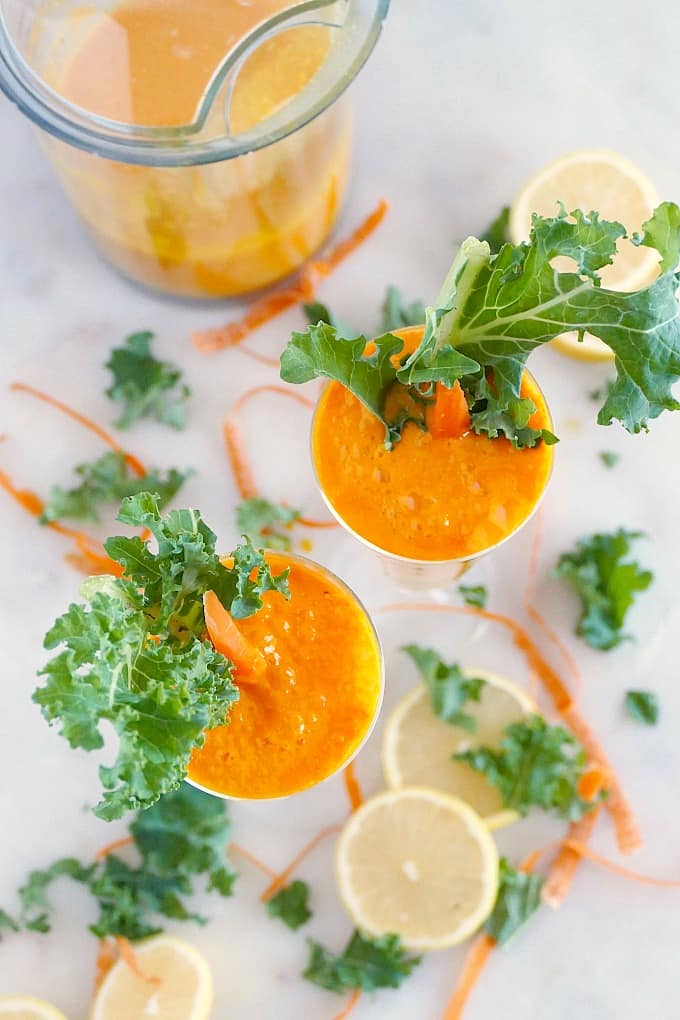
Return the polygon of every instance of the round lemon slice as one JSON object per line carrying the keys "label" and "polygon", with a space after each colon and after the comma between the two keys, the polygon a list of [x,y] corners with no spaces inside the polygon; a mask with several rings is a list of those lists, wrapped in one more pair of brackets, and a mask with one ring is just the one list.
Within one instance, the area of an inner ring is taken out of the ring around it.
{"label": "round lemon slice", "polygon": [[4,1020],[67,1020],[62,1012],[48,1002],[30,996],[16,995],[14,996],[0,997],[0,1017]]}
{"label": "round lemon slice", "polygon": [[159,979],[153,983],[136,975],[121,958],[116,962],[105,978],[95,998],[89,1020],[198,1020],[208,1020],[214,999],[212,975],[207,962],[197,949],[185,941],[167,936],[157,936],[135,945],[134,949],[140,970],[146,977]]}
{"label": "round lemon slice", "polygon": [[[637,166],[617,153],[603,149],[577,151],[559,158],[542,169],[527,183],[516,199],[511,209],[508,228],[510,239],[516,244],[529,238],[532,212],[548,217],[556,214],[558,199],[564,203],[568,211],[578,207],[586,211],[597,210],[602,218],[622,222],[629,234],[640,229],[658,203],[658,196],[653,185]],[[634,246],[628,239],[618,243],[618,252],[613,265],[604,267],[600,274],[603,286],[614,290],[627,291],[643,288],[653,281],[658,274],[659,255],[653,249]],[[579,343],[577,333],[568,333],[554,339],[553,345],[562,352],[586,360],[613,360],[613,355],[609,348],[597,338],[586,334],[583,341]]]}
{"label": "round lemon slice", "polygon": [[475,746],[499,747],[504,728],[538,709],[526,692],[507,679],[487,671],[466,668],[465,673],[471,677],[482,677],[485,681],[479,702],[467,702],[464,711],[475,719],[475,729],[471,732],[439,719],[433,712],[428,691],[424,684],[419,684],[399,702],[386,723],[382,744],[382,766],[387,785],[392,788],[416,785],[426,786],[461,798],[480,815],[489,829],[496,829],[517,819],[516,812],[504,810],[498,790],[481,775],[462,762],[452,761],[452,755]]}
{"label": "round lemon slice", "polygon": [[475,932],[491,912],[498,890],[498,855],[492,836],[477,814],[459,799],[435,790],[415,787],[385,792],[368,800],[353,814],[340,835],[336,851],[336,873],[340,897],[357,927],[372,938],[389,933],[400,935],[404,948],[415,951],[441,949],[457,944]]}

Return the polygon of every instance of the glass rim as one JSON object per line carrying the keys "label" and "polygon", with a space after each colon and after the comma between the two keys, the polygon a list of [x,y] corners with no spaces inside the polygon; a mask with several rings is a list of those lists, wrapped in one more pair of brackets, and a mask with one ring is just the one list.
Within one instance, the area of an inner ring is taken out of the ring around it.
{"label": "glass rim", "polygon": [[360,741],[352,752],[332,773],[292,793],[271,797],[247,797],[230,795],[207,787],[193,780],[186,774],[183,780],[201,791],[224,800],[243,803],[265,804],[269,802],[281,802],[289,800],[316,788],[341,774],[355,759],[371,737],[380,715],[384,699],[386,682],[386,664],[382,642],[374,620],[364,603],[348,584],[328,567],[302,554],[272,549],[264,549],[265,553],[271,553],[278,556],[283,555],[287,558],[318,570],[329,576],[334,583],[348,594],[364,615],[376,644],[379,662],[379,691],[371,721]]}
{"label": "glass rim", "polygon": [[[344,23],[304,21],[296,23],[293,18],[311,16],[333,6],[339,0],[302,0],[258,25],[228,53],[214,73],[201,101],[196,119],[190,124],[177,127],[133,125],[101,117],[68,101],[44,81],[17,49],[11,35],[0,2],[0,90],[36,125],[59,140],[87,152],[123,163],[162,167],[192,166],[228,160],[268,146],[296,132],[329,108],[348,88],[368,59],[378,40],[391,0],[370,0],[373,10],[357,51],[327,86],[318,91],[314,89],[315,76],[298,94],[258,125],[237,135],[203,140],[191,139],[201,130],[208,112],[232,70],[238,72],[255,47],[279,31],[307,24],[326,24],[341,31],[350,31]],[[353,0],[343,0],[348,6]]]}
{"label": "glass rim", "polygon": [[[542,505],[554,471],[554,451],[551,456],[549,470],[541,493],[527,516],[510,532],[494,544],[472,553],[456,557],[425,559],[394,553],[375,544],[352,528],[337,511],[321,485],[314,456],[314,427],[321,400],[327,388],[332,384],[332,380],[325,384],[315,406],[310,429],[310,450],[313,474],[318,491],[325,505],[340,527],[367,548],[385,560],[411,567],[453,567],[471,564],[502,546],[521,531],[533,518]],[[532,373],[525,366],[523,373],[527,375],[543,399],[548,415],[548,426],[553,427],[552,415],[544,394]],[[403,330],[395,331],[395,335],[399,335]],[[416,329],[421,327],[407,327],[407,329]]]}

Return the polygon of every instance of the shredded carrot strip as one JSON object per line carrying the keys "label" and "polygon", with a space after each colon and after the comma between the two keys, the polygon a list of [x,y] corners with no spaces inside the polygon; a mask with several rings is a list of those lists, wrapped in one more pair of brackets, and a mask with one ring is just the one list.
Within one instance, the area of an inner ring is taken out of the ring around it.
{"label": "shredded carrot strip", "polygon": [[361,992],[359,989],[355,989],[352,993],[346,1005],[332,1020],[346,1020],[346,1018],[350,1016],[359,1001],[361,996]]}
{"label": "shredded carrot strip", "polygon": [[280,364],[280,360],[260,353],[248,347],[243,344],[239,344],[237,348],[241,353],[254,360],[269,367],[274,367],[278,368]]}
{"label": "shredded carrot strip", "polygon": [[138,458],[124,450],[113,436],[92,420],[58,399],[25,383],[16,382],[10,385],[11,390],[28,394],[62,412],[98,436],[114,451],[123,453],[126,461],[130,467],[140,478],[147,473],[145,467]]}
{"label": "shredded carrot strip", "polygon": [[233,841],[230,845],[230,850],[234,851],[241,856],[255,867],[272,879],[277,878],[277,873],[267,865],[256,857],[246,849]]}
{"label": "shredded carrot strip", "polygon": [[497,943],[488,933],[482,933],[475,938],[465,959],[456,989],[445,1010],[443,1020],[460,1020],[471,993],[479,979],[492,951]]}
{"label": "shredded carrot strip", "polygon": [[426,611],[452,613],[462,615],[475,616],[495,622],[509,630],[516,645],[525,656],[529,665],[535,672],[552,698],[558,711],[562,712],[572,705],[572,697],[568,688],[545,659],[524,628],[512,618],[491,611],[468,606],[453,606],[414,602],[405,602],[378,607],[374,612],[417,611]]}
{"label": "shredded carrot strip", "polygon": [[561,905],[569,891],[576,872],[581,862],[581,857],[574,850],[567,847],[566,843],[571,839],[583,844],[590,838],[595,827],[601,808],[597,807],[577,821],[572,822],[569,828],[566,840],[562,842],[560,849],[551,865],[546,881],[542,889],[541,897],[542,902],[553,908],[557,908]]}
{"label": "shredded carrot strip", "polygon": [[362,805],[364,800],[353,762],[352,762],[343,770],[343,776],[346,792],[350,803],[351,811],[354,812]]}
{"label": "shredded carrot strip", "polygon": [[338,523],[332,519],[324,520],[317,520],[301,516],[297,518],[296,523],[297,523],[308,528],[317,529],[330,529],[338,527]]}
{"label": "shredded carrot strip", "polygon": [[[229,413],[223,425],[223,436],[233,476],[242,499],[252,499],[260,494],[248,459],[239,424],[239,416],[245,406],[253,399],[264,393],[272,393],[294,401],[300,405],[310,409],[314,407],[313,401],[295,391],[279,385],[269,384],[254,387],[244,393],[236,402]],[[319,521],[301,516],[296,523],[312,528],[333,528],[338,526],[334,520]]]}
{"label": "shredded carrot strip", "polygon": [[161,982],[159,978],[155,976],[145,974],[141,969],[132,945],[129,940],[121,936],[115,936],[115,941],[122,959],[137,978],[153,986],[158,986]]}
{"label": "shredded carrot strip", "polygon": [[116,840],[102,847],[95,855],[95,861],[100,861],[117,850],[127,847],[133,843],[133,839],[130,835]]}
{"label": "shredded carrot strip", "polygon": [[325,839],[330,835],[337,833],[341,827],[337,825],[332,825],[323,829],[310,840],[295,857],[288,866],[278,874],[260,896],[261,902],[266,902],[287,884],[289,878],[299,866],[302,861]]}
{"label": "shredded carrot strip", "polygon": [[375,612],[416,611],[441,612],[475,616],[493,621],[505,627],[512,634],[514,642],[525,656],[530,667],[534,669],[553,701],[555,708],[584,747],[592,761],[607,773],[609,794],[606,805],[615,826],[618,845],[622,852],[628,853],[641,845],[641,837],[632,809],[618,778],[604,750],[588,725],[575,707],[569,690],[558,675],[547,662],[524,628],[511,618],[485,610],[464,606],[433,605],[429,603],[406,602],[379,607]]}
{"label": "shredded carrot strip", "polygon": [[632,808],[617,776],[604,750],[587,723],[574,707],[570,707],[562,713],[568,726],[586,750],[589,756],[607,775],[608,796],[606,806],[615,826],[617,843],[622,853],[630,853],[639,848],[643,841]]}
{"label": "shredded carrot strip", "polygon": [[118,955],[114,946],[107,938],[99,939],[98,950],[95,967],[95,983],[94,981],[95,993],[99,990],[104,979],[117,959]]}
{"label": "shredded carrot strip", "polygon": [[[46,527],[74,541],[78,551],[66,555],[66,560],[86,574],[97,573],[111,573],[120,576],[122,567],[105,555],[103,548],[97,540],[83,532],[68,527],[57,521],[47,521]],[[36,493],[27,489],[19,489],[5,472],[0,471],[0,488],[4,489],[10,496],[32,516],[39,517],[44,508],[44,503]]]}
{"label": "shredded carrot strip", "polygon": [[666,879],[643,875],[619,864],[598,853],[580,841],[572,838],[567,838],[563,845],[568,849],[572,850],[580,856],[597,864],[622,878],[643,884],[665,888],[680,888],[680,880]]}
{"label": "shredded carrot strip", "polygon": [[[365,241],[381,222],[388,209],[387,203],[382,199],[376,208],[349,237],[334,247],[326,258],[310,262],[298,275],[290,286],[255,301],[242,318],[219,328],[192,333],[193,344],[203,353],[211,353],[240,344],[247,335],[288,309],[305,301],[309,302],[313,299],[318,282],[332,273],[341,262]],[[255,355],[258,360],[265,361],[265,356]]]}
{"label": "shredded carrot strip", "polygon": [[19,489],[12,481],[9,475],[0,470],[0,486],[20,505],[32,515],[38,517],[43,511],[44,507],[44,503],[36,493],[31,490],[25,489]]}
{"label": "shredded carrot strip", "polygon": [[388,202],[382,198],[376,207],[350,236],[337,244],[325,259],[317,260],[311,263],[309,267],[322,276],[328,276],[344,259],[358,248],[375,230],[383,220],[389,208]]}

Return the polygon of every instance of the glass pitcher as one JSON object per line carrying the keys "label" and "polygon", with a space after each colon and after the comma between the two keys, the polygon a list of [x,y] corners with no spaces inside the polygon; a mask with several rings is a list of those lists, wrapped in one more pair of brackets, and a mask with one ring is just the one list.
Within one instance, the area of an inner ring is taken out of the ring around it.
{"label": "glass pitcher", "polygon": [[0,88],[42,130],[41,139],[64,189],[101,252],[123,274],[151,288],[186,298],[231,298],[270,285],[297,269],[324,241],[338,217],[349,178],[351,141],[350,111],[344,92],[374,49],[390,0],[93,0],[0,0]]}

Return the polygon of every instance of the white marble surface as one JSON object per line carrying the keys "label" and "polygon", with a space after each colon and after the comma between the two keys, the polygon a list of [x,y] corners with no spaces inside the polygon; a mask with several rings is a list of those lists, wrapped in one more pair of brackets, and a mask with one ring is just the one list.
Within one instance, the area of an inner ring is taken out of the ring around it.
{"label": "white marble surface", "polygon": [[[409,296],[433,296],[449,263],[455,239],[483,227],[531,170],[564,150],[585,145],[611,145],[637,161],[654,177],[664,197],[678,198],[677,15],[672,0],[644,6],[628,0],[574,0],[568,5],[469,0],[396,3],[379,48],[355,87],[357,136],[356,176],[343,226],[349,227],[384,193],[393,210],[377,235],[323,287],[321,294],[344,317],[371,327],[386,282],[397,282]],[[573,649],[585,676],[583,705],[620,771],[646,838],[633,866],[648,873],[680,877],[679,751],[680,695],[677,673],[678,469],[676,420],[657,421],[649,436],[629,437],[617,429],[598,429],[585,391],[602,382],[606,371],[541,352],[532,364],[548,395],[562,439],[547,503],[539,595],[548,616]],[[27,124],[4,101],[0,106],[3,143],[0,164],[0,432],[6,433],[0,464],[24,484],[44,492],[76,462],[100,453],[96,440],[3,385],[17,377],[65,397],[104,422],[113,418],[103,393],[107,352],[127,331],[155,329],[160,352],[181,362],[195,391],[189,431],[178,436],[151,424],[135,428],[129,444],[154,463],[198,466],[183,498],[201,506],[226,548],[234,540],[234,496],[218,425],[237,395],[252,383],[275,381],[275,373],[234,351],[205,360],[188,343],[190,329],[222,321],[232,309],[187,307],[154,298],[117,279],[94,255],[61,195]],[[85,858],[122,830],[95,820],[83,806],[96,795],[95,765],[45,726],[31,700],[44,630],[77,590],[79,577],[63,564],[61,542],[0,495],[0,674],[0,903],[10,909],[26,871],[67,853]],[[487,1018],[621,1020],[677,1016],[680,892],[631,885],[586,864],[559,915],[545,909],[515,943],[495,956],[466,1013],[470,1020]],[[244,863],[234,900],[201,904],[214,920],[206,928],[177,927],[208,954],[217,983],[216,1020],[331,1020],[343,1001],[300,980],[307,932],[339,948],[351,929],[338,904],[331,875],[332,847],[327,844],[300,871],[313,887],[315,919],[297,936],[268,919],[256,900],[263,880]],[[547,572],[559,553],[582,533],[623,524],[649,532],[639,557],[656,571],[655,584],[630,617],[639,640],[605,656],[571,638],[577,605]],[[31,992],[54,1000],[72,1020],[86,1017],[96,945],[85,930],[90,908],[78,890],[55,889],[56,920],[52,934],[11,936],[0,945],[0,993]],[[252,419],[252,445],[266,493],[317,507],[307,461],[305,416],[285,406]],[[390,703],[413,679],[395,650],[404,637],[437,643],[445,652],[528,679],[526,671],[503,635],[489,630],[468,650],[440,620],[411,616],[380,623],[388,655]],[[432,955],[401,990],[364,998],[355,1020],[435,1020],[440,1017],[462,956],[460,951]],[[277,868],[305,840],[305,833],[235,809],[235,835]],[[492,606],[518,616],[530,533],[505,547],[492,569]],[[621,705],[628,687],[652,687],[662,699],[662,722],[652,731],[626,720]],[[502,847],[517,856],[560,828],[533,820],[501,834]],[[299,318],[293,313],[258,334],[257,347],[275,353]],[[341,566],[350,548],[335,535],[315,540],[315,555]],[[377,735],[358,765],[367,791],[378,790]],[[345,807],[340,786],[328,788],[318,822],[341,819]],[[604,819],[593,844],[614,854],[611,829]],[[603,449],[620,451],[617,469],[606,472],[596,456]],[[363,592],[374,605],[379,592]]]}

